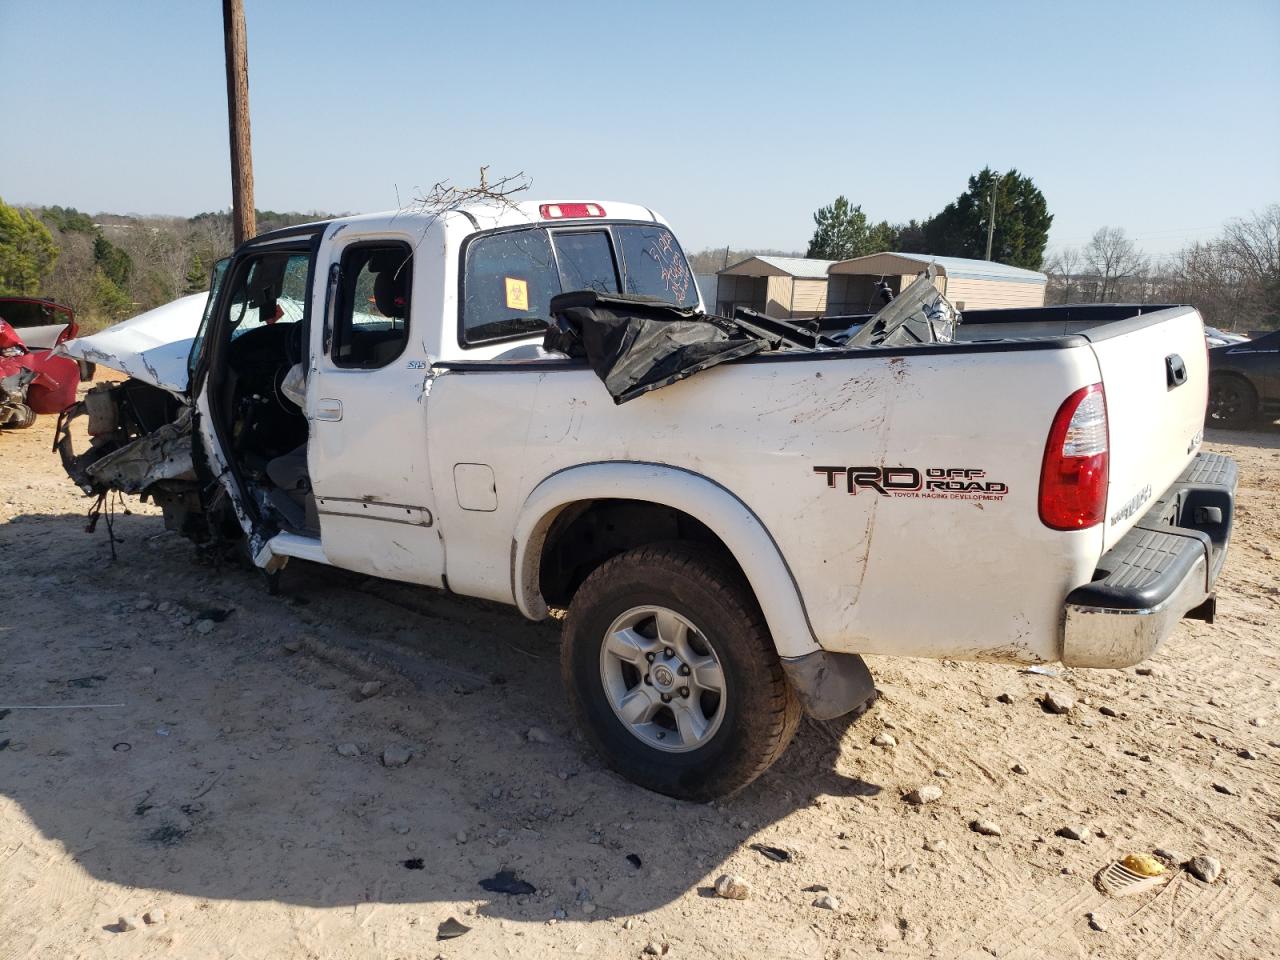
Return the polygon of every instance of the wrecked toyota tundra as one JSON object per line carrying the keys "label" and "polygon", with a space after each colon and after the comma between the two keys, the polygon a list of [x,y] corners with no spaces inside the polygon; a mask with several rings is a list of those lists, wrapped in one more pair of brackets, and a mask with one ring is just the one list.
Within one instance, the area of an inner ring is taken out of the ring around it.
{"label": "wrecked toyota tundra", "polygon": [[65,423],[59,441],[68,472],[89,495],[129,492],[156,500],[173,530],[212,546],[238,543],[268,576],[295,558],[514,605],[530,619],[566,608],[562,661],[566,692],[584,731],[610,765],[642,785],[680,798],[707,799],[743,787],[780,756],[804,712],[826,719],[863,708],[875,694],[862,654],[1118,667],[1144,660],[1185,615],[1210,620],[1231,526],[1236,470],[1232,460],[1200,451],[1208,381],[1201,318],[1191,307],[1082,306],[955,312],[926,273],[875,316],[794,323],[744,311],[732,318],[708,316],[681,248],[663,219],[628,203],[501,203],[330,220],[258,236],[217,266],[210,290],[65,346],[72,356],[126,372],[130,380],[94,387],[67,420],[87,419],[90,447],[76,451]]}

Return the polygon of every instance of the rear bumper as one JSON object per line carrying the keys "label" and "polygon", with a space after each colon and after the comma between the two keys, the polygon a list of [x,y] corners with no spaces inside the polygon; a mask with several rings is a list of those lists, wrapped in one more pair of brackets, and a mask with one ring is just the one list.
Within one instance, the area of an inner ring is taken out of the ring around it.
{"label": "rear bumper", "polygon": [[1214,610],[1213,588],[1225,560],[1231,527],[1237,471],[1234,461],[1218,454],[1201,453],[1130,531],[1102,557],[1093,581],[1072,591],[1066,599],[1062,662],[1070,666],[1115,668],[1136,664],[1151,655],[1185,615],[1212,622]]}

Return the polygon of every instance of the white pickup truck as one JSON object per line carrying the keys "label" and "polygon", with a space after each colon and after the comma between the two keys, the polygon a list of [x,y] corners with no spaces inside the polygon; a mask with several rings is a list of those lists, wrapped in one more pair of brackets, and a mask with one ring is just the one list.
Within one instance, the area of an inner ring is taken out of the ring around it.
{"label": "white pickup truck", "polygon": [[295,558],[514,605],[529,619],[566,609],[562,655],[565,690],[584,731],[610,765],[646,788],[702,800],[742,788],[782,754],[803,712],[830,719],[865,706],[875,691],[860,654],[1119,667],[1147,658],[1183,615],[1210,620],[1232,520],[1235,463],[1201,451],[1208,365],[1201,319],[1192,308],[1099,306],[967,312],[951,334],[901,346],[754,318],[709,320],[679,245],[662,217],[631,203],[502,203],[352,217],[275,231],[244,244],[214,271],[212,290],[68,344],[68,354],[126,372],[131,380],[95,387],[68,419],[87,414],[92,446],[76,454],[64,424],[59,433],[67,472],[91,495],[117,489],[155,499],[171,527],[214,546],[237,539],[268,575]]}

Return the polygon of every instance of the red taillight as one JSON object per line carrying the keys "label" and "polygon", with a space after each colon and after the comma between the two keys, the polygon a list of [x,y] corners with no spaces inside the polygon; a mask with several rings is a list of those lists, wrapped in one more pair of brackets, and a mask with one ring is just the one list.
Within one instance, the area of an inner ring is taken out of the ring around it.
{"label": "red taillight", "polygon": [[605,210],[597,203],[554,203],[552,204],[542,204],[539,208],[540,216],[544,219],[595,218],[601,218],[606,216]]}
{"label": "red taillight", "polygon": [[1108,427],[1105,396],[1101,382],[1080,389],[1067,398],[1056,413],[1050,430],[1043,460],[1039,492],[1039,515],[1044,525],[1057,530],[1084,529],[1100,523],[1104,518],[1109,478]]}

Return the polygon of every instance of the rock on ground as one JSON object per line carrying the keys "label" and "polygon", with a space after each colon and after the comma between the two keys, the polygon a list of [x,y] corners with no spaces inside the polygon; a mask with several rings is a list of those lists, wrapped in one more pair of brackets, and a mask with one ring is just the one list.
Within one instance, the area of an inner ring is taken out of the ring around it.
{"label": "rock on ground", "polygon": [[936,801],[942,797],[942,788],[932,784],[926,784],[910,791],[903,797],[906,802],[913,805],[925,805]]}
{"label": "rock on ground", "polygon": [[880,747],[891,747],[896,746],[897,740],[893,735],[886,732],[882,732],[873,737],[871,741],[872,745]]}
{"label": "rock on ground", "polygon": [[1056,714],[1067,714],[1075,707],[1075,699],[1070,694],[1048,691],[1042,697],[1040,701],[1045,711]]}
{"label": "rock on ground", "polygon": [[1222,868],[1220,863],[1214,856],[1200,855],[1193,858],[1185,864],[1188,872],[1198,879],[1208,884],[1214,883],[1220,875]]}
{"label": "rock on ground", "polygon": [[970,822],[970,830],[982,835],[991,836],[1002,836],[1002,828],[992,820],[980,818]]}
{"label": "rock on ground", "polygon": [[840,908],[840,901],[834,896],[828,893],[820,894],[813,902],[812,905],[817,908],[835,911]]}
{"label": "rock on ground", "polygon": [[723,874],[715,882],[715,894],[722,899],[745,900],[750,896],[750,886],[746,880],[739,875]]}
{"label": "rock on ground", "polygon": [[392,744],[385,747],[382,756],[382,764],[386,767],[392,768],[405,766],[411,760],[413,753],[409,747],[401,744]]}

